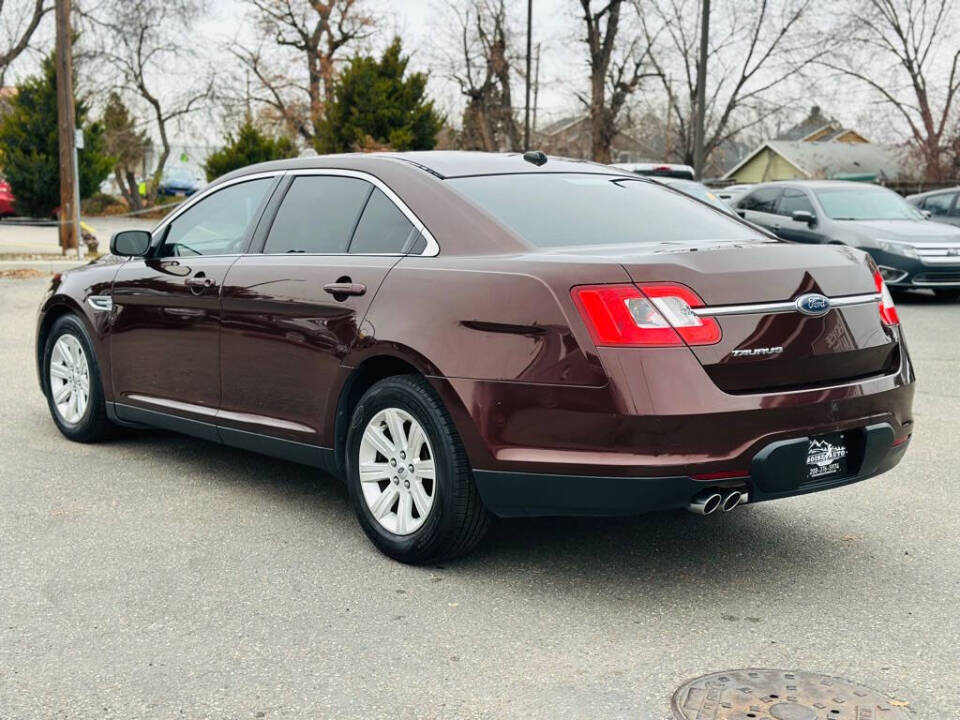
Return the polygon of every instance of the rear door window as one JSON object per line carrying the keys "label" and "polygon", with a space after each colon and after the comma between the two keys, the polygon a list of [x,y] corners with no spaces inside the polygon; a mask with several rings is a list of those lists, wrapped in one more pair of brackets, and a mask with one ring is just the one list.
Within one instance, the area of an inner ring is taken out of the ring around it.
{"label": "rear door window", "polygon": [[779,197],[782,192],[782,188],[771,187],[755,189],[738,203],[738,208],[742,210],[746,210],[758,212],[775,213]]}
{"label": "rear door window", "polygon": [[795,189],[786,189],[780,199],[778,206],[778,214],[789,217],[796,211],[803,211],[808,212],[814,215],[815,211],[812,203],[805,192]]}
{"label": "rear door window", "polygon": [[380,189],[374,189],[364,209],[349,248],[349,252],[371,254],[397,254],[409,251],[418,234],[417,229],[396,205]]}
{"label": "rear door window", "polygon": [[266,241],[264,253],[270,254],[291,253],[324,254],[337,254],[346,252],[361,213],[373,186],[364,180],[349,177],[316,175],[297,176],[289,188],[280,206]]}
{"label": "rear door window", "polygon": [[929,196],[924,200],[923,208],[931,213],[932,216],[946,216],[950,214],[953,206],[956,193],[942,193]]}

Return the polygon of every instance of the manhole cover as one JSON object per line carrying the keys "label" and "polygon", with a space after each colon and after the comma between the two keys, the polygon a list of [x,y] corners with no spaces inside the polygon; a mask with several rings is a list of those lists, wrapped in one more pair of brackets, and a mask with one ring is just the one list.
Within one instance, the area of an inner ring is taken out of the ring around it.
{"label": "manhole cover", "polygon": [[890,698],[842,679],[814,673],[778,670],[746,669],[711,674],[688,681],[675,692],[671,704],[676,720],[910,720],[903,708],[891,704]]}

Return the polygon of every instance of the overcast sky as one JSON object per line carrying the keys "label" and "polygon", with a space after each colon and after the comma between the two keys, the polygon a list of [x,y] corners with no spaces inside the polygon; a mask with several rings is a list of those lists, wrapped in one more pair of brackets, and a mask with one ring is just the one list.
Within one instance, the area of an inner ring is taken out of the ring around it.
{"label": "overcast sky", "polygon": [[[585,87],[587,77],[586,54],[580,39],[583,34],[577,12],[579,4],[571,0],[534,0],[533,43],[542,43],[538,123],[541,127],[558,118],[582,111],[573,91]],[[396,32],[402,37],[405,51],[412,55],[412,68],[430,73],[429,93],[455,124],[463,107],[463,99],[442,61],[445,40],[450,34],[445,0],[365,0],[383,20],[368,50],[380,51]],[[782,91],[794,96],[792,119],[798,119],[815,103],[823,105],[825,111],[849,126],[857,127],[872,139],[882,141],[897,136],[889,131],[891,115],[887,107],[879,111],[863,89],[850,82],[815,76],[803,86],[784,87]],[[207,0],[207,8],[201,21],[192,26],[190,40],[214,68],[223,69],[232,58],[222,50],[223,44],[232,39],[255,44],[258,30],[242,0]],[[210,115],[173,130],[178,142],[219,142],[223,129],[220,123],[232,124],[229,118],[215,118]],[[509,7],[512,15],[515,47],[522,49],[525,39],[525,1],[511,0]],[[7,77],[8,83],[36,70],[39,53],[17,63]],[[166,84],[175,92],[177,71],[193,72],[193,68],[164,68]],[[48,16],[41,34],[46,50],[52,45],[52,17]],[[523,84],[516,78],[513,102],[519,106],[523,103]],[[723,12],[723,3],[717,3],[714,12]],[[652,96],[659,97],[659,88],[651,87]]]}

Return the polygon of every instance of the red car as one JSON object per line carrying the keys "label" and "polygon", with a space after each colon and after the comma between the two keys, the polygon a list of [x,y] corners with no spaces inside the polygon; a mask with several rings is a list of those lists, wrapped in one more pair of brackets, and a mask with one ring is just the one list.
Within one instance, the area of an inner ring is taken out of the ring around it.
{"label": "red car", "polygon": [[15,215],[15,198],[13,194],[11,186],[7,180],[0,178],[0,217],[7,217]]}
{"label": "red car", "polygon": [[434,152],[301,158],[249,167],[221,178],[164,220],[153,232],[126,231],[113,236],[111,256],[55,279],[40,311],[36,347],[40,380],[55,423],[68,438],[85,442],[102,439],[112,424],[163,428],[312,465],[344,477],[365,532],[382,551],[404,562],[421,563],[465,553],[481,539],[493,516],[608,515],[686,508],[702,514],[853,483],[886,471],[901,461],[911,435],[914,373],[893,303],[870,257],[850,247],[789,245],[707,204],[629,172],[543,156]]}

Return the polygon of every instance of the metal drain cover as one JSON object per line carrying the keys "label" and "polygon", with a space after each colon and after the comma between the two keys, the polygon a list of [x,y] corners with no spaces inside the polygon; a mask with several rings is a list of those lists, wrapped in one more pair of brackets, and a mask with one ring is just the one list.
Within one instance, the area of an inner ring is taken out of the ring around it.
{"label": "metal drain cover", "polygon": [[688,681],[675,692],[671,704],[676,720],[909,720],[907,713],[901,708],[891,704],[890,698],[840,678],[808,672],[759,669],[747,669],[715,673]]}

